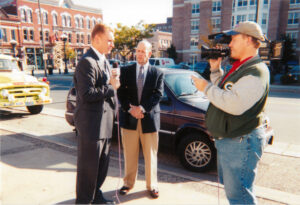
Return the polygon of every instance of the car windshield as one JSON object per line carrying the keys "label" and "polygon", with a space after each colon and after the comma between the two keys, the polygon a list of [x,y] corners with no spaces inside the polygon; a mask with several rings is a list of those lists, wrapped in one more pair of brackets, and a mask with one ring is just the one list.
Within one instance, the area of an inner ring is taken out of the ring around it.
{"label": "car windshield", "polygon": [[165,78],[165,82],[167,85],[173,92],[177,97],[192,95],[194,95],[199,92],[198,91],[196,87],[194,85],[191,78],[191,75],[194,75],[198,77],[198,78],[202,78],[199,74],[192,72],[188,72],[186,73],[174,73],[166,74]]}
{"label": "car windshield", "polygon": [[3,70],[18,70],[18,66],[16,61],[15,60],[5,59],[0,59],[0,71]]}
{"label": "car windshield", "polygon": [[292,73],[300,73],[300,66],[295,66],[289,71]]}

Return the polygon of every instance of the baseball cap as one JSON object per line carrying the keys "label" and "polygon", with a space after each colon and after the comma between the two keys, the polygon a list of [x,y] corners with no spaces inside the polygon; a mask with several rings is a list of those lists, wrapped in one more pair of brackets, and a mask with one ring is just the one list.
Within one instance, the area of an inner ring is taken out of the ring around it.
{"label": "baseball cap", "polygon": [[227,34],[225,35],[230,35],[245,34],[253,37],[256,38],[261,41],[265,41],[265,38],[261,28],[260,25],[255,22],[251,21],[243,21],[245,22],[241,22],[235,26],[232,30],[223,31],[222,33]]}

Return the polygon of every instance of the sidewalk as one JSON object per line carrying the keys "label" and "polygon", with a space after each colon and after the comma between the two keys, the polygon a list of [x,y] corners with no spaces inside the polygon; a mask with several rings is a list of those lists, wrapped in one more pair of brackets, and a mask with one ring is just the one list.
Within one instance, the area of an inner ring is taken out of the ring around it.
{"label": "sidewalk", "polygon": [[[3,204],[74,204],[75,200],[76,166],[76,151],[64,147],[54,146],[50,143],[44,142],[42,143],[19,134],[14,134],[0,129],[1,139],[1,166],[2,176],[1,180],[2,186],[2,195],[1,200]],[[117,196],[122,204],[202,204],[218,204],[218,200],[217,193],[213,196],[196,189],[189,185],[189,182],[183,181],[180,177],[161,173],[159,182],[160,192],[160,197],[157,199],[152,199],[145,188],[145,181],[143,177],[139,177],[133,190],[127,196]],[[103,190],[105,197],[112,199],[118,202],[116,195],[116,190],[121,187],[123,182],[120,177],[119,164],[118,159],[112,157],[107,177],[103,186]],[[169,182],[161,178],[171,178],[177,177],[179,182]],[[229,204],[222,193],[220,204]],[[222,187],[219,191],[222,192]]]}

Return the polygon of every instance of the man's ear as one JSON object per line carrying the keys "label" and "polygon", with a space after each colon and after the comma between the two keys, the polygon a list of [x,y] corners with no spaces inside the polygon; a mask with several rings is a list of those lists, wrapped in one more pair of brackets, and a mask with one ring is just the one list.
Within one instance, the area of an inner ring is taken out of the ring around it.
{"label": "man's ear", "polygon": [[152,52],[153,51],[150,51],[148,57],[151,58]]}

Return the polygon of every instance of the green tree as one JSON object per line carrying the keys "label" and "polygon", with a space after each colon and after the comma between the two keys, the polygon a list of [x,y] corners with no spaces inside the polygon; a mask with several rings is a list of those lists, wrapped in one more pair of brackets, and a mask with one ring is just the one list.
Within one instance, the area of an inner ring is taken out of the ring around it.
{"label": "green tree", "polygon": [[153,35],[152,33],[155,26],[154,24],[143,24],[143,20],[135,26],[130,26],[132,27],[125,26],[120,23],[117,24],[117,28],[115,30],[115,47],[113,51],[119,53],[123,58],[125,60],[127,56],[132,56],[139,41],[143,40],[143,39],[152,37]]}
{"label": "green tree", "polygon": [[168,48],[166,52],[167,52],[169,58],[172,58],[175,62],[177,58],[177,54],[175,46],[172,44],[171,47]]}
{"label": "green tree", "polygon": [[68,43],[66,45],[66,59],[71,60],[75,58],[76,56],[76,54],[73,48],[72,49]]}

